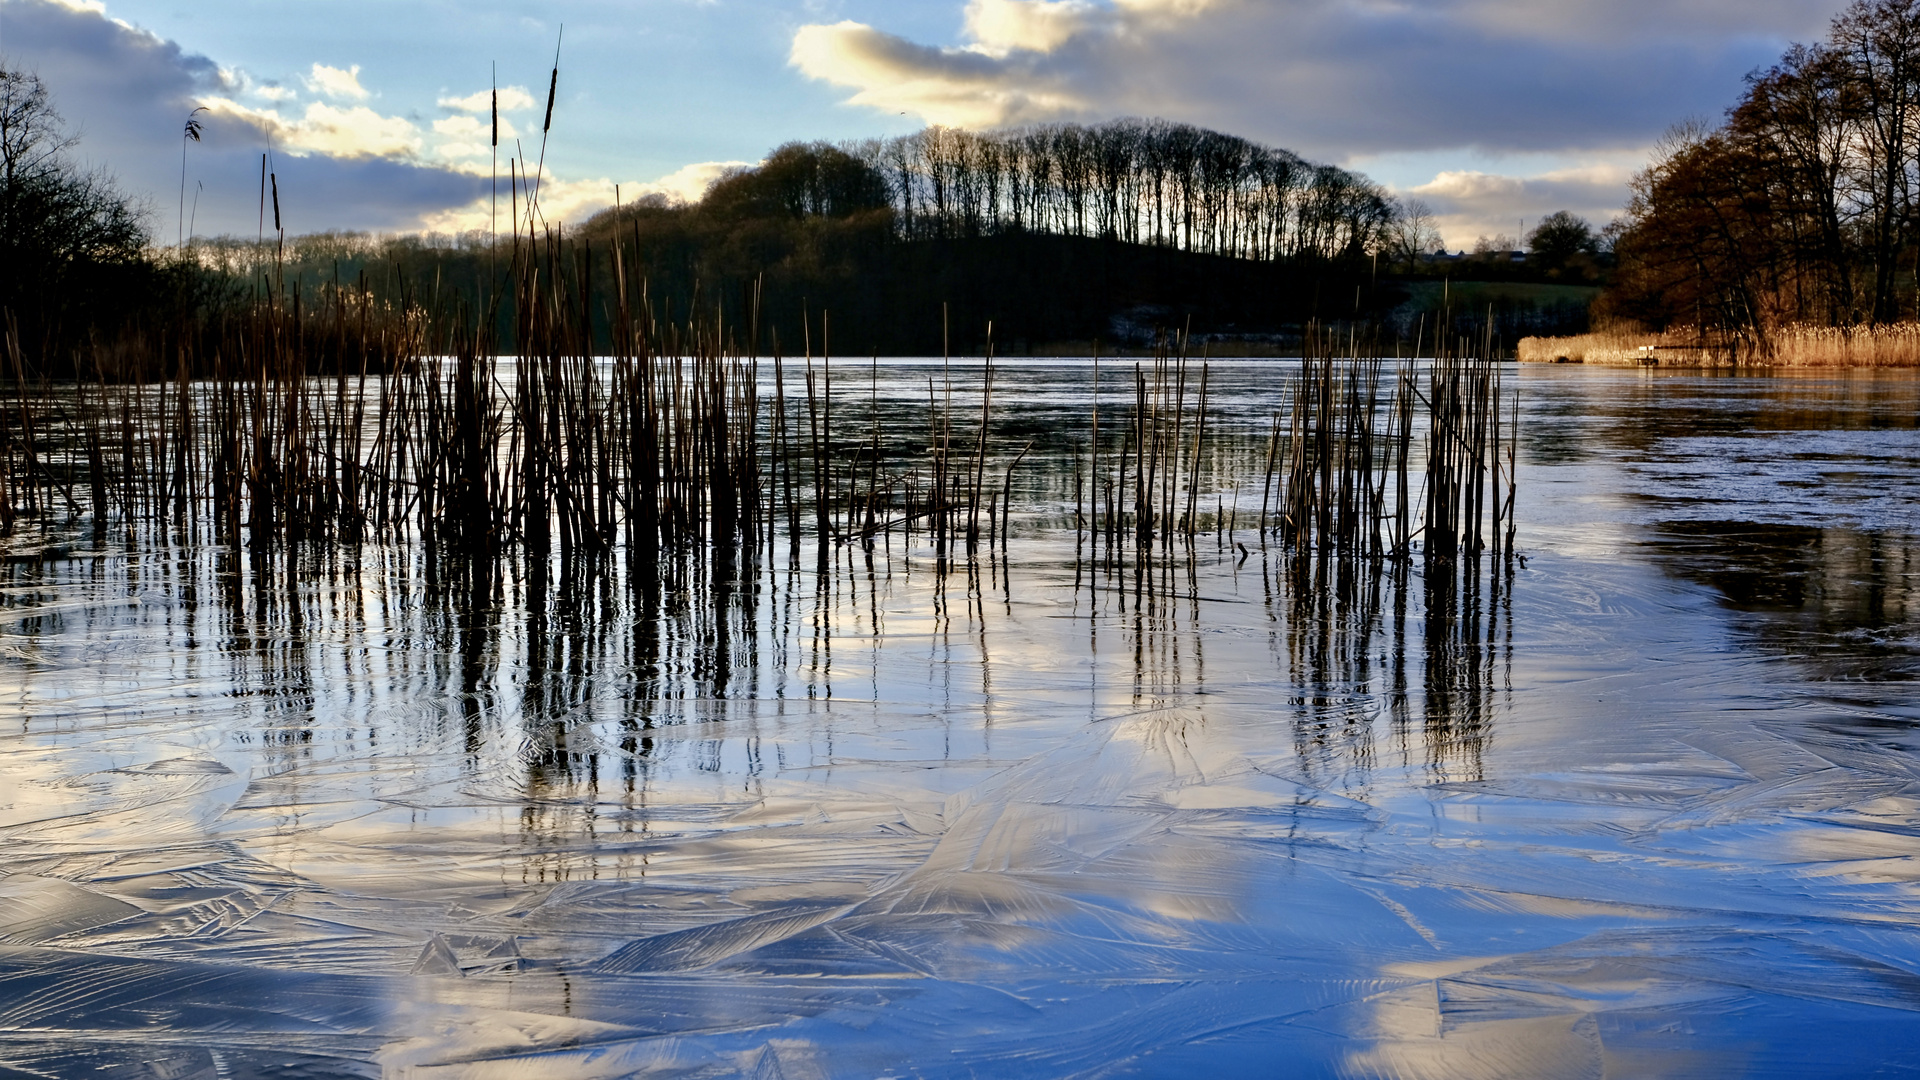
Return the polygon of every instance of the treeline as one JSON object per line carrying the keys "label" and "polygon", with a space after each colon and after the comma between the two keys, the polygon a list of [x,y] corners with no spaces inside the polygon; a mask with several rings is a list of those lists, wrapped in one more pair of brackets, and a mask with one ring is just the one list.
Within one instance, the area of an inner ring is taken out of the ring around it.
{"label": "treeline", "polygon": [[[560,279],[589,314],[596,348],[611,342],[616,272],[639,284],[660,319],[680,324],[693,315],[733,326],[739,348],[853,355],[979,355],[991,344],[1003,356],[1055,347],[1149,350],[1161,330],[1296,348],[1299,329],[1310,321],[1378,321],[1406,298],[1396,281],[1371,277],[1368,263],[1251,261],[1103,239],[1023,233],[971,238],[899,239],[889,211],[787,218],[742,211],[719,187],[705,202],[686,206],[645,204],[607,213],[552,239],[540,232],[543,276]],[[312,310],[341,289],[365,294],[390,307],[416,309],[452,326],[492,316],[495,348],[511,352],[519,313],[501,285],[517,257],[513,242],[471,233],[459,236],[308,235],[261,247],[251,239],[202,241],[193,248],[192,274],[206,297],[297,296]]]}
{"label": "treeline", "polygon": [[[1241,338],[1294,334],[1308,321],[1380,318],[1405,296],[1380,278],[1374,256],[1395,216],[1394,203],[1366,179],[1242,140],[1185,126],[1127,121],[1093,127],[1060,125],[981,135],[938,128],[900,139],[851,144],[795,143],[776,148],[763,163],[722,177],[695,203],[677,205],[656,197],[608,210],[563,231],[560,262],[546,272],[570,277],[592,311],[597,340],[607,339],[616,246],[624,273],[643,282],[662,317],[678,320],[694,309],[722,312],[764,349],[832,349],[837,355],[975,353],[985,349],[990,325],[996,349],[1016,353],[1065,342],[1149,349],[1158,328]],[[493,315],[496,341],[511,343],[514,314],[491,306],[518,239],[470,233],[459,237],[374,237],[328,234],[290,239],[284,249],[232,238],[198,242],[190,254],[202,274],[312,295],[335,286],[363,286],[382,299]]]}
{"label": "treeline", "polygon": [[1857,0],[1833,21],[1826,41],[1793,47],[1773,66],[1749,76],[1745,94],[1718,127],[1686,125],[1669,134],[1655,163],[1635,179],[1631,204],[1615,241],[1618,268],[1602,314],[1662,329],[1686,324],[1729,333],[1764,353],[1771,329],[1795,323],[1840,327],[1916,318],[1916,259],[1920,257],[1920,10],[1920,0]]}
{"label": "treeline", "polygon": [[1099,238],[1251,260],[1338,259],[1376,252],[1396,218],[1395,204],[1377,184],[1348,170],[1307,162],[1290,152],[1185,124],[1127,119],[1094,126],[1055,124],[984,133],[937,127],[909,136],[867,144],[856,152],[883,180],[901,235],[906,238],[970,238],[1020,232]]}
{"label": "treeline", "polygon": [[828,341],[850,352],[923,353],[982,350],[989,322],[999,348],[1017,351],[1065,340],[1148,347],[1155,324],[1217,335],[1275,335],[1312,320],[1379,316],[1398,301],[1392,288],[1379,288],[1375,256],[1397,216],[1394,202],[1366,178],[1228,135],[1179,124],[1126,120],[1095,126],[1060,124],[984,133],[937,128],[895,139],[848,144],[792,143],[715,183],[698,204],[672,207],[658,201],[604,212],[574,231],[582,243],[631,243],[638,265],[671,298],[754,296],[768,333],[789,347],[819,339],[802,324],[806,311],[831,312],[841,330]]}
{"label": "treeline", "polygon": [[982,133],[938,126],[909,136],[838,146],[789,143],[760,166],[725,181],[706,200],[726,213],[744,208],[832,218],[888,208],[900,240],[969,239],[1016,233],[1098,238],[1250,260],[1329,259],[1370,255],[1390,241],[1399,214],[1395,202],[1377,184],[1351,171],[1308,162],[1290,152],[1186,124],[1125,119],[1094,126],[1051,124]]}

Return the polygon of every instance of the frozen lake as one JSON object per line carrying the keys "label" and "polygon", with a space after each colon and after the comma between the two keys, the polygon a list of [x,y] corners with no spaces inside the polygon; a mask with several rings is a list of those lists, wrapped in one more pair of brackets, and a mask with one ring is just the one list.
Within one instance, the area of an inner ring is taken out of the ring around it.
{"label": "frozen lake", "polygon": [[[1087,400],[1085,364],[1008,362],[995,387],[995,440],[1035,448],[1015,477],[1013,542],[941,573],[920,537],[770,559],[653,592],[606,580],[542,593],[520,572],[478,601],[426,575],[417,553],[374,546],[251,556],[165,543],[23,542],[0,571],[0,1075],[123,1078],[388,1076],[430,1078],[1157,1076],[1504,1077],[1907,1075],[1920,1069],[1920,379],[1907,372],[1777,377],[1555,366],[1520,369],[1519,564],[1485,564],[1462,589],[1385,578],[1351,596],[1303,592],[1245,523],[1150,571],[1076,560],[1069,448]],[[1256,513],[1265,429],[1286,364],[1215,363],[1206,508]],[[837,409],[899,468],[924,432],[932,363],[835,364]],[[1102,409],[1131,406],[1131,367],[1111,366]],[[956,415],[977,398],[977,369],[960,366]]]}

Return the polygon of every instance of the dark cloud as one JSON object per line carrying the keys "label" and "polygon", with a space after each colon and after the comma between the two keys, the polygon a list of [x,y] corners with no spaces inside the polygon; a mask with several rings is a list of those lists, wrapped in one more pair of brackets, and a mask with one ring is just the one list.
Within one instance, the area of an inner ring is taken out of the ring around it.
{"label": "dark cloud", "polygon": [[[82,139],[74,154],[83,163],[111,171],[126,192],[148,201],[157,238],[170,243],[175,236],[184,144],[186,160],[186,201],[197,232],[251,235],[258,226],[260,154],[267,148],[269,115],[223,106],[206,119],[202,142],[183,144],[182,132],[189,112],[199,104],[244,97],[244,77],[222,71],[210,58],[185,52],[179,45],[111,19],[95,8],[43,0],[0,0],[8,64],[38,73],[52,92],[56,107]],[[276,156],[284,223],[291,233],[331,229],[402,229],[415,227],[422,217],[471,202],[483,193],[487,180],[403,156],[292,154],[282,149]]]}
{"label": "dark cloud", "polygon": [[967,6],[970,47],[934,51],[859,24],[806,27],[795,40],[794,61],[805,73],[856,89],[855,103],[918,112],[931,121],[957,123],[1148,114],[1206,124],[1335,160],[1370,154],[1470,147],[1494,153],[1547,152],[1642,145],[1688,115],[1717,114],[1738,95],[1743,74],[1775,58],[1787,40],[1818,34],[1837,6],[1830,0],[1617,0],[1111,0],[1107,3],[974,0]]}

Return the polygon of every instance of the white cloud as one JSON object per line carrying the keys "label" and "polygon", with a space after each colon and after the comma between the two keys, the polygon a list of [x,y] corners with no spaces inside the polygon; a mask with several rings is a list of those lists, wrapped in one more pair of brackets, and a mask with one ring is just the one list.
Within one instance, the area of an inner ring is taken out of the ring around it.
{"label": "white cloud", "polygon": [[[476,163],[490,161],[495,150],[491,142],[492,128],[491,119],[462,114],[435,120],[432,124],[433,132],[439,139],[434,148],[435,155],[450,161],[472,160]],[[502,116],[499,122],[499,137],[510,149],[512,139],[521,134],[506,117]]]}
{"label": "white cloud", "polygon": [[[431,126],[438,135],[459,139],[468,139],[488,142],[492,133],[492,125],[489,120],[467,115],[458,115],[435,120]],[[499,121],[499,136],[504,141],[518,136],[520,132],[514,127],[509,119],[502,117]]]}
{"label": "white cloud", "polygon": [[383,116],[364,106],[341,108],[321,103],[309,104],[302,118],[290,127],[289,145],[295,149],[341,157],[379,156],[402,157],[417,153],[421,146],[420,132],[410,121],[400,117]]}
{"label": "white cloud", "polygon": [[314,62],[310,75],[305,78],[309,88],[316,92],[337,100],[348,100],[363,101],[372,96],[361,86],[358,77],[361,68],[357,64],[345,70]]}
{"label": "white cloud", "polygon": [[1478,237],[1502,235],[1520,237],[1546,215],[1565,209],[1588,220],[1598,230],[1605,227],[1623,206],[1632,170],[1615,164],[1599,163],[1552,171],[1534,176],[1511,176],[1472,170],[1442,171],[1429,182],[1409,188],[1403,193],[1424,200],[1436,212],[1437,224],[1451,249],[1469,249]]}
{"label": "white cloud", "polygon": [[[486,113],[492,110],[492,90],[480,90],[464,97],[443,96],[436,101],[440,107],[451,110],[474,113]],[[521,111],[533,108],[536,102],[528,90],[521,86],[499,87],[499,107],[502,112]]]}
{"label": "white cloud", "polygon": [[965,11],[965,27],[980,49],[990,55],[1003,56],[1014,51],[1049,52],[1064,44],[1083,29],[1086,21],[1096,9],[1085,0],[971,0]]}
{"label": "white cloud", "polygon": [[857,90],[848,103],[880,109],[913,113],[932,123],[964,127],[986,127],[1083,113],[1090,103],[1030,67],[1015,71],[1025,53],[1004,60],[978,50],[936,49],[915,44],[849,20],[836,24],[803,27],[795,36],[790,61],[808,76]]}
{"label": "white cloud", "polygon": [[382,115],[365,106],[340,107],[321,102],[309,103],[302,115],[289,119],[270,109],[255,109],[222,97],[208,97],[201,100],[211,111],[252,122],[272,134],[277,146],[297,154],[315,153],[344,158],[376,157],[409,158],[418,154],[424,143],[419,129],[407,118]]}
{"label": "white cloud", "polygon": [[[538,186],[541,217],[550,222],[571,222],[581,220],[613,204],[614,182],[607,179],[569,181],[548,176]],[[506,176],[499,179],[499,192],[497,201],[484,195],[462,206],[447,209],[423,219],[422,225],[427,231],[457,233],[497,226],[502,232],[511,231],[510,209],[511,201]],[[520,212],[526,212],[523,201]]]}
{"label": "white cloud", "polygon": [[690,164],[654,181],[631,184],[622,184],[620,194],[623,201],[635,201],[654,194],[663,195],[673,202],[694,202],[702,198],[710,185],[734,169],[753,166],[751,162],[726,161]]}
{"label": "white cloud", "polygon": [[[539,198],[542,215],[549,221],[577,223],[614,205],[615,183],[610,178],[572,181],[548,177],[539,186]],[[731,170],[754,163],[730,161],[694,163],[653,181],[619,182],[619,197],[624,205],[657,195],[677,204],[699,200],[711,183]],[[496,210],[491,199],[483,197],[460,207],[450,209],[427,218],[422,225],[429,230],[454,233],[489,228]],[[504,216],[507,196],[503,193],[498,212]]]}

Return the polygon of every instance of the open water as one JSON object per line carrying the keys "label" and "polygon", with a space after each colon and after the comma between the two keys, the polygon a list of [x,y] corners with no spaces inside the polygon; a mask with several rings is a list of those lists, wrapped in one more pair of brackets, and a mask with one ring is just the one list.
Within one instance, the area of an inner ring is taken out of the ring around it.
{"label": "open water", "polygon": [[[994,445],[1034,448],[1014,475],[1016,527],[1006,552],[939,569],[919,535],[788,561],[784,539],[730,582],[695,573],[654,593],[605,581],[541,590],[519,571],[479,598],[442,586],[413,553],[377,547],[253,555],[113,537],[20,539],[0,574],[0,1076],[132,1078],[1093,1077],[1831,1077],[1920,1074],[1920,387],[1913,374],[1735,375],[1548,367],[1522,369],[1518,553],[1459,590],[1388,580],[1341,595],[1303,592],[1232,507],[1234,489],[1257,490],[1265,426],[1288,365],[1215,362],[1204,500],[1234,524],[1148,572],[1076,559],[1069,445],[1086,417],[1086,365],[1004,363],[996,379]],[[898,470],[946,388],[939,364],[835,365],[837,408]],[[956,370],[956,429],[978,403],[978,369]],[[1116,427],[1131,396],[1125,367],[1103,393]]]}

